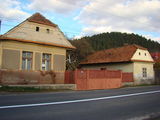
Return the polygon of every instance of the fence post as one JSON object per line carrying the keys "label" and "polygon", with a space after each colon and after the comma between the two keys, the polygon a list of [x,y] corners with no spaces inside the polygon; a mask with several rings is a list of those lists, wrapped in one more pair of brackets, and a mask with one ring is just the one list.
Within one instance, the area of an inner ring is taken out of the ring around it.
{"label": "fence post", "polygon": [[123,74],[124,73],[120,70],[121,77],[119,78],[121,78],[121,82],[122,82]]}
{"label": "fence post", "polygon": [[89,70],[88,69],[86,70],[87,74],[86,78],[88,81],[89,77]]}
{"label": "fence post", "polygon": [[76,85],[77,83],[77,68],[74,72],[74,79]]}
{"label": "fence post", "polygon": [[121,81],[120,86],[122,86],[122,81],[123,77],[123,73],[120,69],[121,77],[120,76]]}
{"label": "fence post", "polygon": [[90,80],[89,73],[90,70],[87,69],[86,72],[87,72],[86,81],[86,89],[89,89],[89,85],[90,83],[89,78]]}

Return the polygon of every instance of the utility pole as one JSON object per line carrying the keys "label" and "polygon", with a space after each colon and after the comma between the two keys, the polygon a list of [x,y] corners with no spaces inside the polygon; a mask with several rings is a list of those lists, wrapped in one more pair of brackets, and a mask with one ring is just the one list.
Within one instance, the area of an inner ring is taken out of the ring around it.
{"label": "utility pole", "polygon": [[0,35],[1,33],[1,22],[2,22],[0,18]]}

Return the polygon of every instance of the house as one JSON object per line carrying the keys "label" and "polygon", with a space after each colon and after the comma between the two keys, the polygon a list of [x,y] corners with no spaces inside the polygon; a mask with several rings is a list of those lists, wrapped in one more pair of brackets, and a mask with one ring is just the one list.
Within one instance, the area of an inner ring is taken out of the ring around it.
{"label": "house", "polygon": [[99,51],[92,54],[87,57],[86,60],[82,61],[80,64],[81,68],[86,69],[99,69],[104,70],[102,69],[115,70],[121,70],[124,72],[131,72],[133,73],[134,83],[135,85],[140,84],[149,84],[154,83],[154,72],[153,67],[154,61],[151,56],[147,49],[138,45],[132,44],[134,45],[126,45],[122,47],[115,48]]}
{"label": "house", "polygon": [[151,54],[151,55],[155,62],[156,62],[160,63],[160,52],[154,52],[152,53]]}
{"label": "house", "polygon": [[35,13],[30,17],[25,20],[21,23],[8,31],[8,32],[3,35],[0,36],[0,69],[15,70],[36,71],[48,71],[53,70],[53,71],[62,73],[60,77],[60,81],[56,82],[59,83],[63,83],[66,64],[66,50],[70,49],[74,49],[75,47],[71,45],[57,25],[53,23],[49,20],[47,19],[39,13]]}
{"label": "house", "polygon": [[151,55],[155,62],[154,67],[155,74],[155,78],[156,84],[160,84],[160,52],[155,52],[151,53]]}

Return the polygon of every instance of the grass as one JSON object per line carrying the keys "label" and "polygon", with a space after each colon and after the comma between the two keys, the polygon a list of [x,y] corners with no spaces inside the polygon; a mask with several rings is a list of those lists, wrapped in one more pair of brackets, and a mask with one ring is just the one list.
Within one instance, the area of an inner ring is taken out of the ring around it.
{"label": "grass", "polygon": [[0,88],[0,92],[24,92],[22,93],[28,92],[26,93],[31,92],[57,92],[68,91],[70,90],[64,89],[44,89],[40,88],[28,87],[17,87],[5,86],[1,86]]}

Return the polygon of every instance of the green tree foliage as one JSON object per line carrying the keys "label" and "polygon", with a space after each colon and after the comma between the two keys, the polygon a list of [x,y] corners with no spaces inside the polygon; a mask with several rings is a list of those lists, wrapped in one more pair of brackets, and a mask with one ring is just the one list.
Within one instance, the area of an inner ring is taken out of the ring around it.
{"label": "green tree foliage", "polygon": [[74,70],[78,65],[81,60],[85,59],[85,57],[94,52],[93,48],[92,47],[87,41],[84,37],[83,39],[79,40],[76,40],[70,41],[72,45],[76,47],[76,49],[71,51],[68,51],[67,54],[67,58],[69,59],[69,55],[71,60],[70,60],[71,61],[67,60],[67,69],[72,70]]}
{"label": "green tree foliage", "polygon": [[154,69],[159,70],[160,70],[160,62],[158,62],[154,64]]}
{"label": "green tree foliage", "polygon": [[158,42],[147,39],[145,37],[132,33],[132,34],[116,32],[107,33],[109,32],[105,33],[104,33],[91,36],[87,36],[80,39],[70,40],[70,42],[78,49],[71,51],[67,54],[71,54],[71,61],[77,61],[75,62],[77,63],[73,66],[73,63],[73,62],[69,64],[70,63],[66,63],[70,66],[72,66],[73,69],[76,68],[79,62],[84,59],[90,54],[97,51],[112,48],[119,47],[124,45],[125,44],[136,44],[142,46],[146,48],[151,52],[155,52],[160,51],[160,45]]}
{"label": "green tree foliage", "polygon": [[[160,51],[160,44],[157,42],[153,41],[149,39],[149,40],[142,36],[137,35],[132,33],[132,34],[116,32],[112,32],[110,33],[104,33],[96,35],[90,36],[92,37],[87,37],[87,42],[89,42],[91,46],[92,46],[95,51],[100,50],[112,48],[122,46],[125,44],[135,44],[140,45],[146,48],[148,48],[148,50],[152,52],[156,51]],[[79,40],[81,40],[80,38]]]}
{"label": "green tree foliage", "polygon": [[88,41],[86,40],[88,39],[83,38],[80,40],[74,40],[70,42],[76,47],[76,48],[75,52],[78,54],[77,58],[78,56],[78,60],[83,60],[85,57],[94,52],[93,48],[92,47]]}

